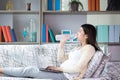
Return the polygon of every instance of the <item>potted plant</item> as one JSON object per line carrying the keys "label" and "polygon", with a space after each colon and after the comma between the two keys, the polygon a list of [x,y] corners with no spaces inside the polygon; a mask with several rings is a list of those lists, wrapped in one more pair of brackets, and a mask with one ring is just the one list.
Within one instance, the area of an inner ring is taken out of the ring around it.
{"label": "potted plant", "polygon": [[71,0],[71,2],[69,3],[71,11],[78,11],[79,9],[80,6],[82,11],[83,7],[83,4],[78,0]]}

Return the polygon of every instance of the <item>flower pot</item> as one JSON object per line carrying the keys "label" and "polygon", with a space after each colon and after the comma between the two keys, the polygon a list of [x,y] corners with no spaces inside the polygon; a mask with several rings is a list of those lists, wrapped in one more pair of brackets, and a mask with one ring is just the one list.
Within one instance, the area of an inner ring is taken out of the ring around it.
{"label": "flower pot", "polygon": [[73,3],[71,3],[71,10],[74,11],[78,11],[79,5],[79,3],[75,2]]}

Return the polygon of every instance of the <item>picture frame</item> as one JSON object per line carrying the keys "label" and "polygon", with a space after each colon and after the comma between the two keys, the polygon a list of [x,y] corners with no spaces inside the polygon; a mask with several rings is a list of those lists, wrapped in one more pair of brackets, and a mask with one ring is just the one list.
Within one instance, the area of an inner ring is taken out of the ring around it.
{"label": "picture frame", "polygon": [[71,30],[61,30],[61,34],[64,34],[62,35],[66,34],[71,35]]}

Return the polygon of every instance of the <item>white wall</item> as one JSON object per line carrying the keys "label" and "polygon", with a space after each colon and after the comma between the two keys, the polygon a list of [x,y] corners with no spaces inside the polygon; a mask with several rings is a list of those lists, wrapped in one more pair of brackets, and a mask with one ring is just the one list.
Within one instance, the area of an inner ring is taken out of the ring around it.
{"label": "white wall", "polygon": [[99,25],[103,24],[104,25],[119,25],[120,23],[120,15],[118,14],[99,14],[95,15],[87,15],[87,23],[90,23],[95,25]]}

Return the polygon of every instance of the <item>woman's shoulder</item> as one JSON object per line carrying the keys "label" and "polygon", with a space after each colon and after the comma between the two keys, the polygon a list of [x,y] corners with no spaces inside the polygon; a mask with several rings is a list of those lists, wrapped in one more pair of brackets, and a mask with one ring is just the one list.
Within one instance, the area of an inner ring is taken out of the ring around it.
{"label": "woman's shoulder", "polygon": [[94,46],[93,46],[89,44],[88,44],[84,46],[84,49],[88,49],[95,50]]}

